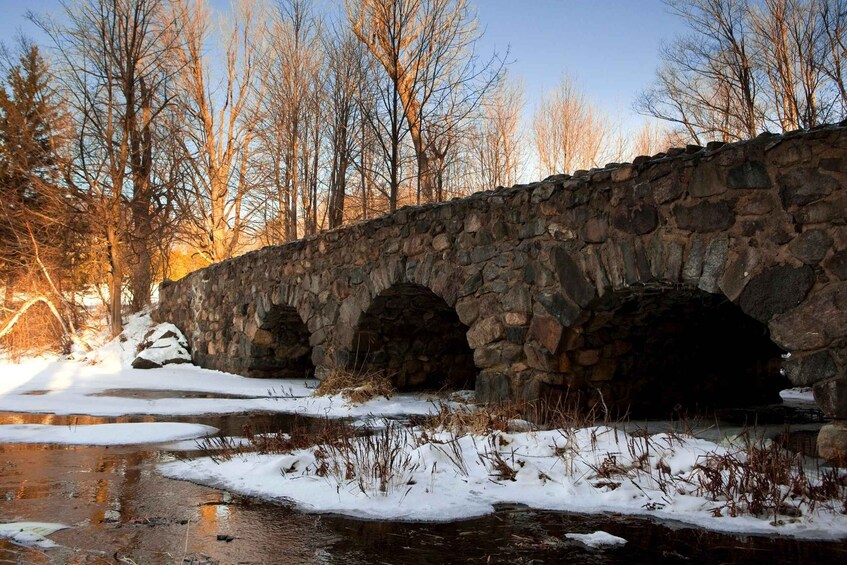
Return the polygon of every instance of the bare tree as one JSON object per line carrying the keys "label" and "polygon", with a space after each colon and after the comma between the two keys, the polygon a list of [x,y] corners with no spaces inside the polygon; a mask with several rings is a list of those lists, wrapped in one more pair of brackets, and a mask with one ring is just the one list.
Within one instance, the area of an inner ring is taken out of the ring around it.
{"label": "bare tree", "polygon": [[539,169],[541,176],[570,172],[576,169],[600,165],[599,159],[603,156],[609,128],[607,123],[568,78],[564,77],[557,88],[543,97],[533,116],[533,129]]}
{"label": "bare tree", "polygon": [[847,4],[842,0],[666,0],[671,9],[686,21],[691,32],[662,51],[663,65],[657,74],[656,84],[641,95],[636,104],[637,111],[677,124],[689,139],[699,144],[713,138],[729,141],[752,137],[764,129],[787,130],[812,127],[826,121],[842,119],[847,109],[843,64],[846,40]]}
{"label": "bare tree", "polygon": [[478,169],[479,181],[483,187],[509,186],[516,183],[522,166],[522,139],[520,123],[524,103],[523,84],[505,80],[483,101],[481,115],[478,119],[478,124],[468,143]]}
{"label": "bare tree", "polygon": [[160,126],[163,111],[170,105],[169,88],[172,77],[166,64],[178,36],[161,0],[93,0],[65,5],[62,24],[30,14],[31,19],[50,37],[56,49],[62,91],[71,107],[78,133],[69,181],[79,192],[87,194],[92,212],[104,234],[108,250],[110,272],[111,330],[116,335],[122,329],[121,298],[124,276],[129,270],[134,309],[149,303],[154,270],[153,245],[163,221],[162,210],[169,199],[164,193],[172,188],[156,182],[154,157],[157,145],[166,134]]}
{"label": "bare tree", "polygon": [[269,240],[275,243],[297,239],[301,214],[299,210],[305,194],[305,203],[309,204],[308,183],[304,179],[305,165],[311,166],[313,156],[307,145],[315,140],[309,134],[316,109],[316,92],[321,58],[320,25],[307,0],[279,0],[271,18],[269,53],[261,71],[262,87],[265,93],[262,108],[262,119],[258,138],[263,158],[266,162],[268,184],[272,187],[271,200],[276,209],[268,211],[267,223],[273,225]]}
{"label": "bare tree", "polygon": [[753,40],[756,47],[757,63],[767,78],[769,87],[762,90],[768,101],[767,108],[774,113],[773,119],[782,131],[814,126],[829,113],[829,102],[821,91],[825,75],[821,57],[823,53],[819,47],[824,36],[821,26],[823,22],[819,12],[823,0],[764,0],[760,6],[751,6],[749,16],[753,30]]}
{"label": "bare tree", "polygon": [[755,72],[747,27],[747,0],[666,0],[669,7],[689,24],[693,34],[679,39],[662,51],[663,66],[658,72],[657,85],[642,95],[636,106],[641,112],[682,125],[695,142],[702,143],[702,135],[728,140],[752,137],[762,128],[763,118],[758,106],[758,82]]}
{"label": "bare tree", "polygon": [[675,144],[671,134],[658,123],[654,121],[649,121],[645,120],[640,127],[634,134],[632,141],[632,149],[631,153],[634,155],[653,155],[665,150]]}
{"label": "bare tree", "polygon": [[[361,45],[355,37],[348,32],[337,32],[326,47],[328,68],[326,113],[329,121],[331,160],[328,201],[329,229],[340,227],[344,220],[348,173],[351,167],[359,140],[356,135],[356,124],[358,120],[358,106],[356,97],[360,91],[361,83],[367,79],[364,70],[364,56]],[[367,181],[362,181],[363,188]]]}
{"label": "bare tree", "polygon": [[834,85],[838,93],[841,116],[847,116],[847,86],[845,86],[845,71],[847,71],[847,0],[821,0],[821,23],[825,36],[822,41],[822,49],[825,55],[823,69],[825,74]]}
{"label": "bare tree", "polygon": [[[447,148],[455,137],[454,129],[462,116],[467,116],[481,94],[478,88],[476,100],[459,93],[461,87],[472,82],[493,65],[497,70],[494,75],[498,75],[503,63],[494,58],[480,69],[475,64],[473,47],[478,36],[475,15],[464,0],[346,0],[347,12],[353,31],[379,63],[401,103],[417,162],[418,200],[429,202],[436,197],[436,163],[445,160]],[[492,84],[495,79],[489,76],[483,83]],[[454,111],[444,112],[445,106]]]}
{"label": "bare tree", "polygon": [[203,0],[172,0],[175,18],[179,22],[182,36],[179,48],[174,51],[175,66],[178,70],[179,102],[180,111],[177,116],[185,162],[190,166],[190,197],[181,200],[187,216],[192,225],[187,234],[194,249],[210,263],[231,257],[237,249],[245,220],[242,205],[251,185],[248,175],[248,166],[258,122],[257,108],[263,92],[257,87],[259,60],[262,55],[264,29],[258,23],[259,17],[252,3],[244,1],[234,6],[224,38],[222,63],[211,64],[208,47],[213,35],[210,29],[210,11]]}

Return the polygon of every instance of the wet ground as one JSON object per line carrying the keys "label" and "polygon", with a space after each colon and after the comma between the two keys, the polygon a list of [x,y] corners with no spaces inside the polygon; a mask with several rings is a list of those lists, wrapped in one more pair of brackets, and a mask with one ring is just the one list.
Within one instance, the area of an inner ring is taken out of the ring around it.
{"label": "wet ground", "polygon": [[[163,478],[155,469],[157,463],[187,454],[150,446],[109,448],[2,444],[0,448],[0,521],[16,520],[62,522],[73,527],[49,536],[62,547],[48,550],[26,549],[0,539],[0,563],[152,563],[239,564],[302,563],[603,563],[712,562],[735,563],[815,562],[826,563],[847,562],[847,544],[840,542],[809,542],[784,538],[724,535],[684,526],[615,515],[589,515],[543,512],[509,506],[488,517],[449,524],[398,524],[305,514],[291,509],[284,501],[268,502],[230,495],[215,489]],[[291,415],[243,415],[167,418],[216,426],[229,434],[238,434],[247,422],[255,429],[289,429],[293,422]],[[0,423],[46,423],[74,425],[120,421],[155,421],[152,417],[104,418],[0,413]],[[599,529],[629,540],[620,548],[592,549],[564,537],[567,532],[588,533]]]}

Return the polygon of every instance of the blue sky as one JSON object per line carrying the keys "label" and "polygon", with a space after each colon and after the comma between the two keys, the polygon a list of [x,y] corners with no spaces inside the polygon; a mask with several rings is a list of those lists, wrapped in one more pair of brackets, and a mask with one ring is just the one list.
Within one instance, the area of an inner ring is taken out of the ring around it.
{"label": "blue sky", "polygon": [[[650,83],[657,65],[660,45],[683,31],[680,20],[668,12],[666,6],[659,0],[476,0],[476,4],[481,25],[485,32],[478,51],[483,54],[510,48],[511,75],[524,80],[527,104],[530,111],[545,89],[553,88],[564,73],[575,80],[590,99],[626,127],[636,127],[642,120],[630,109],[635,96]],[[36,12],[58,12],[59,0],[0,0],[0,37],[5,41],[13,39],[18,28],[38,41],[38,31],[22,16],[28,8]],[[226,6],[228,1],[214,0],[215,4]],[[334,4],[333,0],[322,0],[321,4]]]}
{"label": "blue sky", "polygon": [[598,106],[625,122],[641,122],[631,109],[633,98],[651,82],[657,65],[660,46],[683,31],[680,20],[671,14],[660,0],[480,0],[477,4],[480,23],[486,28],[481,50],[511,46],[511,74],[524,80],[527,101],[530,105],[539,98],[544,90],[554,88],[563,74],[569,75]]}

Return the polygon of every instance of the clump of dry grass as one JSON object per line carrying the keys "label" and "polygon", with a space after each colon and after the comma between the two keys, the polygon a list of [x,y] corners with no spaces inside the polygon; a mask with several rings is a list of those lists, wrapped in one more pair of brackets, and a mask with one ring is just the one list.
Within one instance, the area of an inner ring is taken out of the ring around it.
{"label": "clump of dry grass", "polygon": [[249,423],[242,427],[243,440],[238,438],[231,438],[221,435],[199,439],[196,443],[203,454],[218,463],[253,453],[264,454],[286,454],[296,450],[311,447],[317,444],[332,441],[339,437],[354,434],[349,424],[342,420],[322,419],[318,425],[309,425],[305,419],[295,415],[288,431],[278,430],[257,430]]}
{"label": "clump of dry grass", "polygon": [[414,436],[406,426],[399,422],[387,421],[385,427],[373,433],[357,436],[349,426],[344,430],[340,429],[330,441],[323,442],[316,446],[313,451],[316,466],[314,471],[317,476],[333,479],[339,487],[346,483],[354,483],[361,492],[367,495],[375,494],[386,495],[401,489],[407,489],[412,483],[412,475],[419,465],[410,452],[415,446]]}
{"label": "clump of dry grass", "polygon": [[509,403],[490,404],[479,406],[469,406],[465,405],[453,406],[443,403],[437,405],[438,411],[432,414],[415,419],[414,423],[427,432],[448,431],[457,436],[468,434],[483,435],[498,431],[502,432],[509,431],[512,424],[523,417],[523,404]]}
{"label": "clump of dry grass", "polygon": [[810,477],[802,455],[788,450],[777,442],[765,440],[748,432],[743,435],[743,446],[739,449],[721,453],[709,453],[695,466],[694,477],[698,485],[697,493],[720,504],[712,511],[717,516],[722,516],[724,512],[733,517],[745,514],[757,516],[771,516],[776,524],[779,516],[795,517],[801,515],[804,505],[813,510],[816,505],[822,505],[847,514],[847,484],[843,470],[838,468],[818,469],[813,474],[818,478]]}
{"label": "clump of dry grass", "polygon": [[375,371],[361,372],[335,369],[321,381],[314,393],[319,396],[324,396],[340,394],[347,401],[353,403],[362,403],[379,396],[389,399],[395,392],[391,376],[383,371]]}

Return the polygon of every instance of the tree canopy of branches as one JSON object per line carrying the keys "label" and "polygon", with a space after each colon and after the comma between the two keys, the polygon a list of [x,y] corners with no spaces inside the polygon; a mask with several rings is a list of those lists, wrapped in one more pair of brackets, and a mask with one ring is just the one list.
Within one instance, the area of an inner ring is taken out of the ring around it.
{"label": "tree canopy of branches", "polygon": [[128,272],[133,308],[137,310],[149,303],[155,268],[154,257],[157,240],[170,215],[171,199],[170,167],[159,169],[158,148],[170,137],[164,126],[163,112],[171,105],[172,71],[167,64],[179,34],[172,19],[168,17],[164,0],[93,0],[65,5],[62,23],[30,15],[51,39],[56,54],[61,91],[70,106],[76,133],[67,180],[78,193],[85,194],[90,214],[95,217],[108,249],[112,333],[116,335],[122,328],[121,298],[125,273]]}
{"label": "tree canopy of branches", "polygon": [[218,65],[222,75],[218,81],[209,62],[208,46],[211,40],[210,14],[204,0],[173,0],[174,18],[183,36],[173,50],[177,92],[172,119],[181,151],[181,162],[187,169],[187,183],[179,197],[187,229],[183,230],[185,239],[209,264],[232,257],[239,243],[246,218],[242,208],[251,185],[248,164],[258,124],[257,110],[261,100],[261,89],[257,88],[260,60],[263,53],[264,29],[259,22],[260,16],[250,2],[241,2],[233,6],[233,15],[224,42],[224,52]]}
{"label": "tree canopy of branches", "polygon": [[347,11],[352,30],[375,58],[391,83],[392,91],[400,100],[417,161],[418,201],[429,202],[444,196],[438,182],[438,164],[444,162],[459,123],[472,111],[487,90],[498,81],[504,64],[495,56],[484,65],[478,66],[473,49],[478,35],[475,15],[465,0],[346,0]]}
{"label": "tree canopy of branches", "polygon": [[264,93],[258,137],[267,183],[271,188],[264,214],[268,228],[268,243],[277,243],[297,239],[298,235],[315,233],[317,220],[317,172],[314,162],[319,149],[321,121],[326,118],[320,111],[322,51],[319,20],[306,0],[279,0],[271,14],[268,52],[263,65],[261,82]]}
{"label": "tree canopy of branches", "polygon": [[477,172],[472,178],[483,187],[509,186],[516,183],[523,164],[523,158],[521,128],[521,118],[524,102],[522,85],[504,79],[482,103],[482,111],[476,126],[470,134],[473,141],[470,145]]}
{"label": "tree canopy of branches", "polygon": [[533,127],[539,171],[542,176],[570,172],[579,168],[586,168],[599,165],[599,161],[605,154],[610,129],[607,121],[599,113],[570,79],[563,77],[558,87],[544,96],[537,108],[533,117]]}
{"label": "tree canopy of branches", "polygon": [[788,131],[843,119],[847,114],[847,93],[845,89],[844,62],[847,55],[847,0],[665,0],[670,8],[688,24],[691,32],[664,48],[655,84],[641,95],[635,104],[637,111],[674,123],[692,141],[701,144],[713,138],[730,141],[752,137],[763,130]]}

